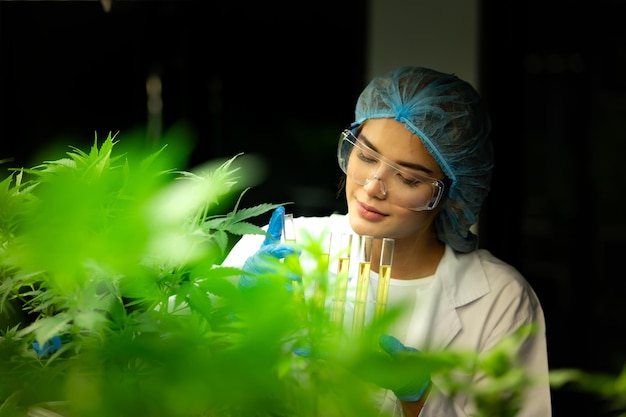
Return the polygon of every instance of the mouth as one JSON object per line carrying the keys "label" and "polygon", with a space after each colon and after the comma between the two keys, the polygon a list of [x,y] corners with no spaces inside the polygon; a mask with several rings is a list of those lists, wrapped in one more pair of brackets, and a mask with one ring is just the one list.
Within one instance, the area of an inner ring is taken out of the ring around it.
{"label": "mouth", "polygon": [[373,207],[359,201],[357,201],[356,206],[357,210],[361,216],[369,220],[379,221],[389,216],[388,215],[379,211]]}

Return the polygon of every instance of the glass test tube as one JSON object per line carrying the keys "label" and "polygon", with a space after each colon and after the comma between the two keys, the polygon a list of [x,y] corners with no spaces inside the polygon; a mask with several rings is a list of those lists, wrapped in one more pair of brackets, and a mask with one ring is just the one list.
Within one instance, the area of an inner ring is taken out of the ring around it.
{"label": "glass test tube", "polygon": [[283,239],[285,243],[289,243],[294,244],[296,243],[296,237],[294,221],[292,213],[285,213],[283,219]]}
{"label": "glass test tube", "polygon": [[353,325],[352,329],[353,335],[358,336],[362,330],[365,320],[365,316],[368,292],[371,266],[371,261],[373,250],[373,244],[374,238],[371,236],[359,236],[359,264],[357,284],[354,310]]}
{"label": "glass test tube", "polygon": [[344,316],[350,263],[350,259],[352,243],[352,234],[342,234],[340,238],[340,243],[338,263],[338,268],[335,286],[334,300],[331,315],[331,320],[336,328],[341,328],[343,325]]}
{"label": "glass test tube", "polygon": [[[296,234],[293,216],[293,213],[285,213],[283,219],[283,242],[294,246],[296,246]],[[290,273],[298,276],[302,276],[301,266],[300,266],[298,253],[293,253],[295,254],[287,255],[284,259],[284,263],[287,267]],[[292,283],[295,292],[301,291],[297,281],[293,281]]]}
{"label": "glass test tube", "polygon": [[389,285],[391,274],[391,270],[395,243],[394,239],[388,238],[383,238],[382,241],[380,261],[379,274],[375,310],[375,321],[381,318],[384,314],[386,310],[388,297]]}
{"label": "glass test tube", "polygon": [[330,259],[330,250],[332,239],[332,233],[328,233],[322,245],[322,251],[319,262],[318,269],[319,275],[315,283],[314,292],[314,302],[318,311],[323,311],[325,303],[328,281],[328,270]]}

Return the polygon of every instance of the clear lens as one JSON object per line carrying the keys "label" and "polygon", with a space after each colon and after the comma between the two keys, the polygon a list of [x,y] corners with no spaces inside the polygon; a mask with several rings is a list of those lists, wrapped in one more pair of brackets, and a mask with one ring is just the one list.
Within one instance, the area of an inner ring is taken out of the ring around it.
{"label": "clear lens", "polygon": [[381,181],[383,186],[383,194],[390,203],[415,211],[430,210],[434,209],[443,195],[445,186],[443,181],[414,173],[406,170],[360,142],[349,130],[344,130],[340,136],[338,150],[338,160],[340,168],[353,181],[361,185],[367,185],[373,180]]}

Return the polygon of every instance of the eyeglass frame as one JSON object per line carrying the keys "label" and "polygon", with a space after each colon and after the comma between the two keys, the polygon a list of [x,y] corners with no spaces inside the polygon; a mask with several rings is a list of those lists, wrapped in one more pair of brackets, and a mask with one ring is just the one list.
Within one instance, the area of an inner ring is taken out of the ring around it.
{"label": "eyeglass frame", "polygon": [[[403,207],[413,211],[430,211],[435,209],[447,193],[451,182],[449,178],[437,179],[421,174],[409,173],[400,165],[390,160],[378,152],[363,144],[351,129],[344,129],[340,135],[338,146],[337,155],[338,163],[344,174],[349,177],[348,172],[348,162],[350,154],[347,159],[342,153],[343,141],[349,142],[352,146],[370,154],[378,160],[386,164],[390,167],[416,182],[420,182],[431,186],[433,190],[433,195],[429,200],[426,206],[418,208],[413,208]],[[381,178],[376,174],[367,178],[365,183],[359,185],[366,185],[373,176],[375,180]],[[352,180],[358,183],[358,180]],[[349,139],[354,137],[354,140]]]}

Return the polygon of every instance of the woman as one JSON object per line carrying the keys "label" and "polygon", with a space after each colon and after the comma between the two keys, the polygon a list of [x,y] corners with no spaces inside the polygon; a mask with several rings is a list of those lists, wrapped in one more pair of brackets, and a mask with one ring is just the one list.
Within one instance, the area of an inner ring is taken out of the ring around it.
{"label": "woman", "polygon": [[[414,349],[422,351],[451,350],[485,352],[527,324],[537,329],[527,336],[519,352],[519,359],[527,373],[541,379],[529,389],[517,417],[543,417],[551,415],[550,391],[547,380],[548,368],[543,310],[533,289],[517,270],[477,246],[477,238],[472,229],[490,188],[493,163],[489,116],[478,94],[471,85],[455,76],[425,68],[406,66],[373,79],[362,92],[357,102],[354,123],[341,135],[338,151],[339,165],[345,173],[345,189],[348,215],[334,214],[328,217],[295,219],[295,229],[313,231],[330,230],[335,238],[342,233],[393,238],[395,243],[388,304],[409,306],[390,331],[391,340],[384,349],[390,352]],[[462,393],[451,395],[434,375],[432,383],[417,380],[414,385],[388,392],[381,406],[393,415],[419,416],[470,416],[475,410],[475,405]],[[270,237],[256,254],[262,236],[246,236],[234,247],[224,264],[240,266],[245,259],[244,270],[252,271],[260,265],[263,256],[283,257],[288,251],[280,242],[280,209],[269,223]],[[375,297],[380,247],[378,238],[374,249],[370,292]],[[485,378],[480,373],[468,376],[467,383],[478,384]]]}

